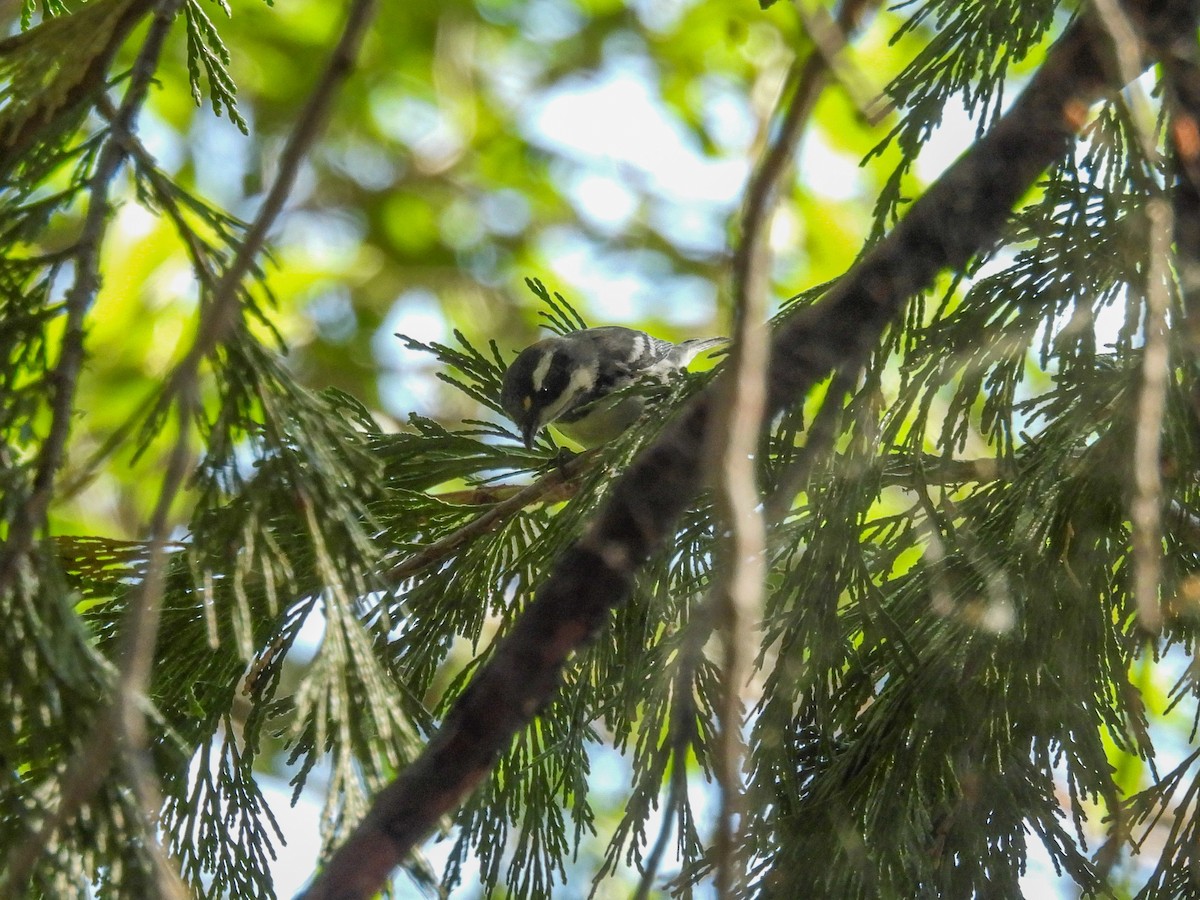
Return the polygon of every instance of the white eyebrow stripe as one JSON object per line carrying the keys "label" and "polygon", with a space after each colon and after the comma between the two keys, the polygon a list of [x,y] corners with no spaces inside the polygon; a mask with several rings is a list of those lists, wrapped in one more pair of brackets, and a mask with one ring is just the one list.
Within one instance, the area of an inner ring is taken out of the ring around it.
{"label": "white eyebrow stripe", "polygon": [[589,360],[586,364],[578,366],[575,370],[570,373],[569,384],[567,393],[573,395],[577,393],[585,393],[594,386],[598,376],[598,364],[596,360]]}
{"label": "white eyebrow stripe", "polygon": [[539,361],[531,376],[531,383],[535,391],[541,389],[554,359],[554,353],[545,353]]}
{"label": "white eyebrow stripe", "polygon": [[575,368],[570,372],[568,381],[559,395],[549,398],[549,403],[539,411],[538,419],[539,427],[554,421],[561,416],[574,410],[581,397],[587,394],[595,383],[598,365],[592,360]]}

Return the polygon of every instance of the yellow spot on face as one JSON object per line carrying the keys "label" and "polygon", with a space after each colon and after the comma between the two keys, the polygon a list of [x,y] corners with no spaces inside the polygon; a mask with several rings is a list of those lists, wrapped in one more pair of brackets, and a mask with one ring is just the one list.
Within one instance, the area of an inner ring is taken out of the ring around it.
{"label": "yellow spot on face", "polygon": [[528,411],[531,407],[533,398],[529,395],[527,395],[522,398],[521,403],[523,410]]}

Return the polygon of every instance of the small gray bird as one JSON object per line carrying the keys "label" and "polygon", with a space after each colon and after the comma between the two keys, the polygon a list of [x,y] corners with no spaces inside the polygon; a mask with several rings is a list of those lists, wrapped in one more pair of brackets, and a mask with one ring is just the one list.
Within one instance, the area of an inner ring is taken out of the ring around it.
{"label": "small gray bird", "polygon": [[597,446],[619,435],[639,417],[644,406],[642,397],[628,396],[606,402],[605,397],[640,380],[651,379],[661,382],[683,369],[699,354],[726,341],[722,338],[694,339],[675,344],[620,325],[584,329],[544,339],[523,350],[506,371],[500,400],[509,417],[516,423],[526,446],[531,448],[538,431],[551,422],[570,439],[585,447]]}

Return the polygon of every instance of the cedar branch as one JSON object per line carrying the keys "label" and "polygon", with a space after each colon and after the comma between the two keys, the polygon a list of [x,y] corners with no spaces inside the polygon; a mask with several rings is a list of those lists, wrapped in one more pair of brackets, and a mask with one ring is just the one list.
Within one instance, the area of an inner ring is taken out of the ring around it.
{"label": "cedar branch", "polygon": [[[66,315],[58,362],[48,378],[51,397],[51,418],[49,430],[39,452],[30,495],[14,515],[0,559],[0,594],[12,587],[44,522],[54,494],[55,480],[64,459],[74,413],[76,390],[86,355],[84,345],[86,317],[100,289],[100,254],[111,216],[110,186],[126,157],[121,145],[110,137],[101,150],[87,186],[88,204],[79,237],[71,249],[77,273],[64,301]],[[116,125],[127,131],[142,104],[152,79],[165,33],[178,2],[167,1],[158,3],[155,20],[133,67],[128,88],[116,115]],[[92,93],[103,80],[112,57],[133,27],[154,7],[151,2],[131,3],[115,24],[113,36],[105,51],[88,66],[90,82],[82,82],[71,90]],[[25,147],[34,137],[12,137],[11,147]],[[25,39],[0,43],[0,50],[15,47]],[[66,103],[73,108],[82,98],[72,96]]]}
{"label": "cedar branch", "polygon": [[[552,699],[565,660],[595,636],[614,608],[628,597],[638,567],[668,536],[676,520],[701,487],[703,443],[720,378],[690,404],[656,441],[634,460],[583,537],[563,554],[535,599],[453,707],[423,753],[376,798],[370,811],[305,894],[308,900],[348,900],[373,896],[396,866],[434,826],[440,817],[454,809],[486,776],[515,733]],[[974,144],[912,207],[908,215],[817,304],[800,310],[774,336],[767,409],[780,410],[795,403],[828,372],[858,367],[913,295],[929,287],[940,270],[958,270],[997,240],[1013,207],[1048,166],[1068,152],[1093,103],[1104,94],[1110,69],[1103,32],[1086,15],[1075,21],[1052,49],[1026,89],[989,133]]]}
{"label": "cedar branch", "polygon": [[[551,501],[573,493],[576,486],[574,479],[586,471],[596,456],[596,451],[588,451],[575,457],[531,484],[520,488],[460,528],[429,544],[417,552],[391,566],[383,577],[388,584],[399,584],[425,568],[446,558],[465,543],[496,528],[506,519],[534,503]],[[472,495],[464,502],[477,503],[481,502],[472,491],[466,493]],[[448,495],[433,495],[440,498]]]}
{"label": "cedar branch", "polygon": [[[84,361],[84,321],[100,287],[99,256],[111,217],[110,185],[126,156],[121,142],[110,138],[104,145],[89,183],[89,204],[77,250],[77,275],[66,298],[67,318],[60,359],[55,371],[52,426],[42,448],[33,493],[13,527],[0,570],[0,593],[4,592],[24,561],[37,528],[43,522],[53,494],[54,480],[68,441],[77,383]],[[60,803],[41,822],[38,831],[8,854],[7,872],[0,884],[0,896],[19,896],[26,890],[28,877],[43,849],[99,787],[112,762],[118,734],[115,707],[100,717],[64,777]],[[163,0],[157,5],[153,20],[133,68],[128,87],[114,119],[114,127],[128,131],[146,96],[180,0]],[[169,872],[160,872],[164,884],[172,884]]]}

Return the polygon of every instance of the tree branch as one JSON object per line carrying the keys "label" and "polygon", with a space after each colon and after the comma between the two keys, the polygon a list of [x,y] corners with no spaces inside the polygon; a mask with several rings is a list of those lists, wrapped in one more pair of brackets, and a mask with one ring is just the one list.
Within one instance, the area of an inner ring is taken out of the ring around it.
{"label": "tree branch", "polygon": [[1173,35],[1162,56],[1168,99],[1168,136],[1171,148],[1172,204],[1174,219],[1175,264],[1184,316],[1185,345],[1192,361],[1190,393],[1194,419],[1200,422],[1200,379],[1196,374],[1197,362],[1200,358],[1200,49],[1194,39],[1197,23],[1194,17]]}
{"label": "tree branch", "polygon": [[[54,482],[65,455],[73,415],[76,390],[84,359],[84,321],[100,288],[99,257],[111,215],[110,185],[126,157],[122,145],[110,136],[103,145],[88,183],[88,205],[79,237],[72,247],[76,275],[65,299],[66,318],[58,362],[49,380],[51,396],[51,425],[40,450],[30,495],[15,513],[0,558],[0,595],[10,588],[34,541],[35,534],[44,524],[54,492]],[[116,116],[117,127],[127,130],[144,100],[156,68],[163,41],[180,0],[167,0],[158,4],[155,20],[131,71],[128,87]],[[115,35],[104,54],[99,55],[90,68],[92,81],[76,87],[90,93],[102,80],[113,55],[128,33],[152,7],[150,3],[140,2],[131,5],[118,21]],[[31,136],[12,138],[17,145],[34,140]],[[63,102],[71,106],[81,98],[75,96]],[[18,38],[12,38],[2,46],[14,46]]]}
{"label": "tree branch", "polygon": [[[720,738],[716,756],[716,773],[721,797],[715,844],[716,887],[718,898],[732,897],[743,888],[736,855],[739,821],[746,821],[741,772],[744,755],[742,693],[756,648],[766,570],[767,532],[757,475],[756,454],[766,406],[766,382],[769,350],[766,323],[772,261],[769,229],[804,130],[835,63],[836,51],[825,47],[825,53],[815,48],[802,63],[793,63],[795,89],[784,110],[780,127],[749,180],[741,225],[741,239],[732,260],[732,288],[735,320],[733,342],[721,393],[717,394],[707,453],[712,474],[719,535],[716,583],[708,600],[719,625],[723,651],[721,696],[718,706]],[[847,0],[838,16],[842,32],[856,25],[869,0]]]}
{"label": "tree branch", "polygon": [[[523,484],[498,483],[494,484],[480,485],[470,488],[428,495],[432,498],[453,505],[478,506],[488,506],[508,500],[526,490],[531,485]],[[574,497],[580,486],[579,482],[573,479],[560,481],[553,489],[528,502],[531,506],[534,502],[551,503],[564,502]]]}
{"label": "tree branch", "polygon": [[375,0],[356,0],[349,8],[341,37],[281,152],[276,175],[257,215],[246,232],[236,255],[213,290],[209,310],[203,319],[191,349],[172,374],[170,384],[175,385],[222,341],[237,321],[238,302],[243,280],[254,268],[267,236],[291,192],[303,160],[323,129],[335,94],[353,69],[359,46],[374,12]]}
{"label": "tree branch", "polygon": [[[531,484],[522,487],[457,530],[429,544],[416,553],[393,565],[384,575],[385,583],[396,585],[429,566],[444,559],[465,543],[494,529],[506,519],[530,505],[575,492],[573,480],[587,470],[597,457],[597,451],[590,450],[575,457]],[[481,502],[474,498],[474,492],[466,492],[472,495],[470,502]]]}
{"label": "tree branch", "polygon": [[[67,320],[59,363],[56,368],[51,429],[43,445],[32,496],[14,522],[0,570],[0,593],[7,590],[30,548],[36,528],[43,522],[53,493],[54,478],[65,451],[74,404],[75,391],[84,358],[83,323],[100,287],[99,254],[111,215],[110,184],[126,156],[122,143],[110,137],[101,151],[89,185],[90,201],[76,252],[77,276],[66,298]],[[65,774],[59,804],[43,821],[37,833],[9,853],[6,877],[0,885],[0,896],[23,895],[29,875],[46,845],[100,786],[111,765],[118,727],[111,709],[94,723],[92,732]],[[163,0],[159,4],[133,69],[125,95],[115,117],[114,128],[129,130],[152,82],[164,44],[181,0]],[[170,884],[169,873],[163,872],[163,883]]]}
{"label": "tree branch", "polygon": [[[1137,404],[1132,465],[1133,494],[1129,502],[1132,528],[1133,593],[1138,611],[1139,623],[1143,630],[1154,635],[1162,629],[1162,614],[1159,595],[1162,565],[1162,484],[1160,460],[1168,378],[1167,309],[1169,301],[1169,260],[1172,229],[1172,209],[1162,196],[1154,195],[1145,206],[1149,227],[1147,237],[1149,263],[1144,291],[1145,311],[1142,375]],[[1099,18],[1113,41],[1120,80],[1127,85],[1123,94],[1147,165],[1155,168],[1159,160],[1156,132],[1147,97],[1135,81],[1143,66],[1143,40],[1117,0],[1093,0]]]}
{"label": "tree branch", "polygon": [[[535,599],[453,707],[421,756],[376,798],[371,810],[307,892],[309,900],[367,898],[380,888],[390,871],[443,816],[457,806],[488,774],[496,758],[513,737],[552,698],[567,658],[595,636],[613,609],[627,598],[638,567],[671,533],[676,520],[702,486],[703,444],[720,379],[693,401],[656,441],[634,460],[583,537],[564,553]],[[831,371],[860,365],[913,294],[928,288],[943,268],[959,269],[998,238],[1011,210],[1047,166],[1067,153],[1092,104],[1105,90],[1106,52],[1094,23],[1086,15],[1071,25],[1011,109],[912,206],[908,216],[832,289],[821,302],[799,311],[774,337],[767,410],[778,411],[798,401],[812,385]]]}

